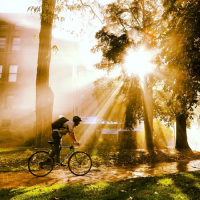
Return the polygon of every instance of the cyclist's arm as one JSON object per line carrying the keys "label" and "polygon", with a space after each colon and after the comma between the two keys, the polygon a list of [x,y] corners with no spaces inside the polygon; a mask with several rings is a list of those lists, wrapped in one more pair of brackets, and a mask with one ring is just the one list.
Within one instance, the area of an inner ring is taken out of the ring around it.
{"label": "cyclist's arm", "polygon": [[75,137],[75,136],[74,132],[70,133],[71,132],[68,133],[70,140],[74,143],[72,144],[79,145],[81,144],[78,142],[77,141]]}
{"label": "cyclist's arm", "polygon": [[79,145],[79,144],[76,139],[75,136],[74,132],[74,128],[73,123],[70,123],[66,124],[65,126],[65,123],[63,127],[67,126],[68,130],[67,128],[68,132],[67,130],[70,139],[75,145]]}
{"label": "cyclist's arm", "polygon": [[70,139],[72,142],[76,142],[76,139],[73,131],[72,133],[68,132],[70,133],[68,134]]}

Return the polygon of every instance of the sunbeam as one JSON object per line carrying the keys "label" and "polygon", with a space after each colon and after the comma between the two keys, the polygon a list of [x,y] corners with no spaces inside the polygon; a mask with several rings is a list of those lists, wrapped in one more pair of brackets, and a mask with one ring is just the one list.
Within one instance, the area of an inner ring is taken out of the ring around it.
{"label": "sunbeam", "polygon": [[143,77],[148,74],[153,72],[153,71],[155,67],[151,62],[152,61],[152,57],[151,52],[147,51],[144,47],[139,48],[137,51],[131,48],[127,51],[125,58],[125,62],[124,65],[126,69],[128,75],[133,74],[138,75],[143,81]]}

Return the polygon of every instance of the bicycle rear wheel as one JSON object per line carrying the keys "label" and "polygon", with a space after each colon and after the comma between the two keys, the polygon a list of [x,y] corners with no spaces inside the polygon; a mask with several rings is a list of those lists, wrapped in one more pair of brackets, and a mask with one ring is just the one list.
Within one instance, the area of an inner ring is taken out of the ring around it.
{"label": "bicycle rear wheel", "polygon": [[48,156],[49,158],[49,153],[45,151],[38,151],[30,156],[28,160],[28,166],[29,172],[35,176],[39,177],[43,177],[47,175],[53,170],[54,164],[54,160],[52,157],[48,163],[47,160]]}
{"label": "bicycle rear wheel", "polygon": [[78,152],[74,152],[70,157],[68,161],[68,165],[69,169],[74,175],[78,176],[82,176],[88,173],[90,170],[92,166],[92,160],[90,156],[86,153],[85,152],[77,151]]}

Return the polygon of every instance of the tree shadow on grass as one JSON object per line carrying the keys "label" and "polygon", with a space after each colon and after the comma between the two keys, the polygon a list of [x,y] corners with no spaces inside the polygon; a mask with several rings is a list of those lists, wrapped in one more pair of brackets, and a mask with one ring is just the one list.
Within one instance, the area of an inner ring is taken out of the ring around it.
{"label": "tree shadow on grass", "polygon": [[200,172],[184,173],[176,174],[163,175],[151,177],[146,177],[134,178],[119,181],[109,182],[101,182],[86,184],[79,184],[81,183],[73,184],[66,183],[64,184],[56,184],[43,186],[25,187],[9,189],[1,189],[0,192],[1,200],[6,200],[15,197],[15,199],[38,199],[42,200],[55,199],[64,200],[68,199],[73,200],[77,199],[86,200],[92,199],[93,200],[114,200],[118,199],[122,200],[133,199],[154,199],[158,200],[163,199],[174,199],[178,198],[185,197],[185,199],[199,199],[199,192]]}
{"label": "tree shadow on grass", "polygon": [[200,188],[199,190],[200,173],[198,172],[190,172],[186,173],[184,172],[177,175],[175,174],[172,179],[177,188],[179,188],[183,194],[184,193],[188,198],[189,199],[200,199]]}

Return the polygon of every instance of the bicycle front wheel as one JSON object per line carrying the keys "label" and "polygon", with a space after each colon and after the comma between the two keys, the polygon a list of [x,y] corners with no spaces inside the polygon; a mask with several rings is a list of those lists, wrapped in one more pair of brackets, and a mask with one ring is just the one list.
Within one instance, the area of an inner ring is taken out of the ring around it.
{"label": "bicycle front wheel", "polygon": [[92,160],[90,156],[86,153],[85,152],[77,151],[78,152],[74,152],[70,157],[68,161],[68,165],[69,169],[74,175],[78,176],[82,176],[88,173],[90,170],[92,166]]}
{"label": "bicycle front wheel", "polygon": [[28,166],[29,172],[35,176],[39,177],[43,177],[47,175],[53,170],[54,164],[54,159],[52,158],[47,161],[47,158],[49,158],[49,153],[45,151],[39,151],[33,154],[32,154],[28,160]]}

